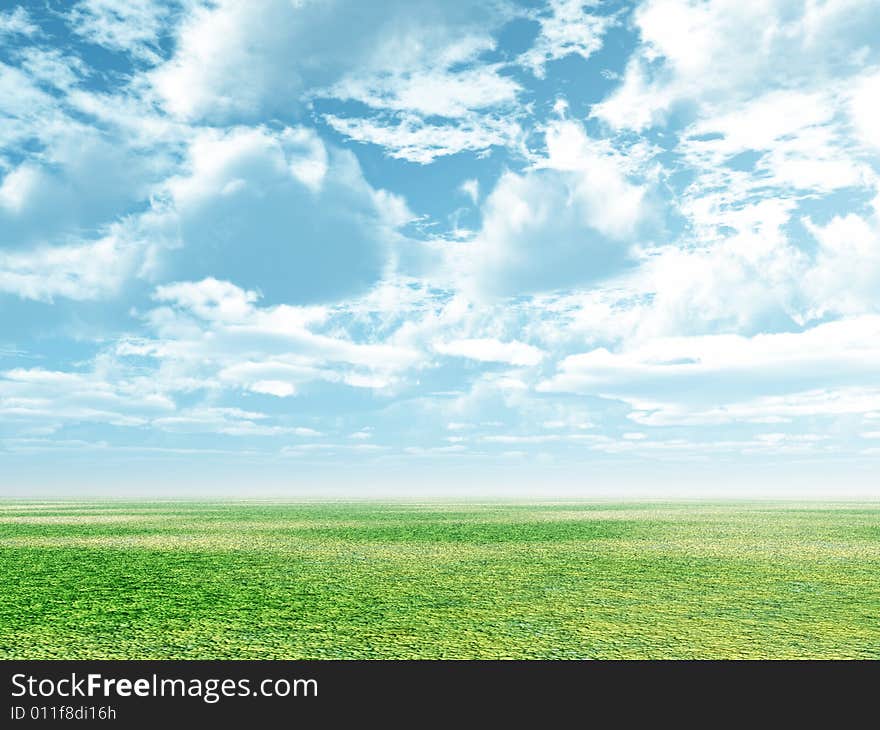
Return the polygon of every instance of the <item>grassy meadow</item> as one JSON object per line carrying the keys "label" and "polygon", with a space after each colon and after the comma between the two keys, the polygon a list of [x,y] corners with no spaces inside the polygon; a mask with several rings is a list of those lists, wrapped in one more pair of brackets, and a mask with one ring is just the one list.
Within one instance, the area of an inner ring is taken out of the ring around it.
{"label": "grassy meadow", "polygon": [[0,658],[242,658],[880,658],[880,504],[828,503],[501,503],[34,502],[0,501]]}

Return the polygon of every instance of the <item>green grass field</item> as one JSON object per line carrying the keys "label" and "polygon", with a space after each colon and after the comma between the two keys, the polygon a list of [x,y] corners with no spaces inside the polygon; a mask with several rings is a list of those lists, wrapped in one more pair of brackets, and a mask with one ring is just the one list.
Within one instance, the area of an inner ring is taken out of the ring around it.
{"label": "green grass field", "polygon": [[0,658],[819,658],[880,658],[880,504],[826,503],[342,503],[16,502],[0,502]]}

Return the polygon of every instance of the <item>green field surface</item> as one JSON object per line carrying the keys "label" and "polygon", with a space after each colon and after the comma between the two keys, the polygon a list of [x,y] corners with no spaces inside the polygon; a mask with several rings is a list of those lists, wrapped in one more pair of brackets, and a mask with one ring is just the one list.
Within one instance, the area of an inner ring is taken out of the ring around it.
{"label": "green field surface", "polygon": [[0,658],[183,658],[880,658],[880,504],[830,503],[610,503],[574,501],[495,503],[46,502],[0,501]]}

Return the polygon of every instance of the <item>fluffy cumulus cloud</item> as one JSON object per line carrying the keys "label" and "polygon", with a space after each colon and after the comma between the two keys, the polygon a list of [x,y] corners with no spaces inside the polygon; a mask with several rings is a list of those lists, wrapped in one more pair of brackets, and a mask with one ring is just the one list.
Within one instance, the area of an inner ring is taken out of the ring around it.
{"label": "fluffy cumulus cloud", "polygon": [[817,243],[814,265],[806,272],[803,284],[813,305],[812,315],[818,317],[830,315],[855,315],[867,311],[876,311],[880,303],[876,300],[875,293],[880,285],[880,198],[875,198],[866,214],[848,213],[844,215],[835,215],[824,226],[807,217],[802,221]]}
{"label": "fluffy cumulus cloud", "polygon": [[399,198],[373,189],[364,179],[354,154],[326,146],[310,129],[286,127],[276,132],[265,128],[235,127],[221,132],[211,129],[199,132],[190,142],[184,172],[165,181],[156,209],[155,225],[158,235],[165,235],[170,250],[164,252],[163,273],[172,278],[198,278],[211,275],[233,279],[245,286],[256,288],[273,301],[307,301],[332,299],[361,290],[378,280],[391,253],[396,227],[406,221],[406,207]]}
{"label": "fluffy cumulus cloud", "polygon": [[731,0],[497,0],[355,2],[207,0],[78,0],[65,6],[14,2],[0,12],[0,465],[21,476],[74,463],[84,484],[94,469],[135,457],[196,467],[210,462],[225,474],[244,464],[309,478],[346,466],[415,483],[466,469],[488,485],[532,468],[581,485],[600,473],[609,483],[654,480],[659,462],[676,469],[769,466],[795,477],[817,463],[857,477],[876,456],[880,413],[880,181],[878,4],[870,0],[735,2]]}
{"label": "fluffy cumulus cloud", "polygon": [[571,288],[590,284],[620,272],[625,267],[645,222],[651,219],[650,183],[641,176],[631,174],[630,163],[610,145],[590,138],[577,121],[552,122],[546,131],[546,153],[538,156],[530,169],[520,173],[510,171],[502,175],[484,203],[482,226],[474,240],[465,244],[469,250],[464,255],[476,288],[489,293],[507,295]]}
{"label": "fluffy cumulus cloud", "polygon": [[880,96],[880,72],[864,75],[850,90],[850,117],[860,140],[869,147],[880,150],[880,135],[875,124],[870,120],[876,119]]}
{"label": "fluffy cumulus cloud", "polygon": [[819,87],[878,61],[876,45],[870,37],[880,21],[877,5],[866,0],[845,0],[841,2],[792,2],[785,0],[745,3],[728,0],[649,0],[636,6],[631,21],[641,41],[629,58],[620,88],[593,108],[593,114],[616,127],[644,129],[683,106],[719,103],[736,104],[761,92],[804,84]]}
{"label": "fluffy cumulus cloud", "polygon": [[12,248],[60,241],[67,234],[87,235],[113,219],[114,214],[147,195],[152,165],[160,161],[146,159],[95,130],[74,127],[54,136],[50,144],[37,159],[26,159],[8,169],[0,184],[0,224],[3,230],[4,245]]}
{"label": "fluffy cumulus cloud", "polygon": [[[434,55],[442,56],[434,68],[440,73],[445,65],[467,60],[467,55],[475,51],[470,40],[456,48],[461,36],[477,32],[488,23],[496,26],[507,13],[498,5],[459,0],[441,9],[432,2],[393,0],[380,6],[346,0],[326,2],[271,0],[254,13],[253,5],[243,0],[223,0],[217,3],[197,3],[176,28],[176,48],[172,57],[152,71],[151,82],[162,103],[173,114],[190,119],[204,118],[229,121],[250,121],[278,114],[295,114],[310,96],[337,83],[350,94],[390,98],[407,96],[388,87],[370,89],[370,81],[355,82],[356,74],[363,72],[402,74],[409,83],[409,95],[430,106],[429,96],[404,69],[423,64]],[[457,88],[446,88],[446,100],[461,104],[460,93],[473,100],[479,90],[465,79]],[[428,74],[425,80],[442,82]],[[487,78],[480,71],[475,79]]]}

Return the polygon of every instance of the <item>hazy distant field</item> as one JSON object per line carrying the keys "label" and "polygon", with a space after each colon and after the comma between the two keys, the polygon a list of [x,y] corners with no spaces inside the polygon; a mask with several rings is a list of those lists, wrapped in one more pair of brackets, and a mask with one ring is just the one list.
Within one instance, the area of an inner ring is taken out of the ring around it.
{"label": "hazy distant field", "polygon": [[0,658],[495,658],[880,657],[880,504],[534,503],[288,504],[244,503],[0,502]]}

